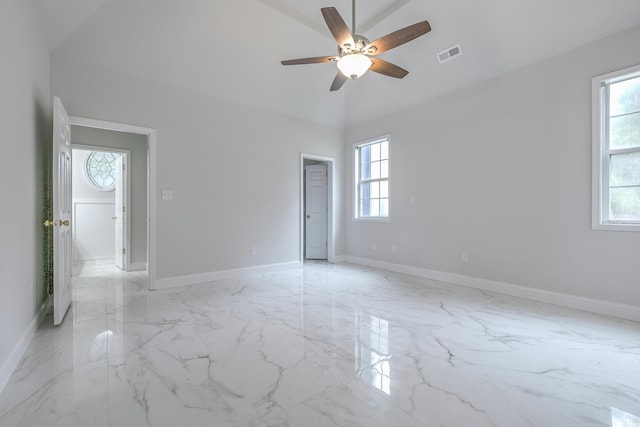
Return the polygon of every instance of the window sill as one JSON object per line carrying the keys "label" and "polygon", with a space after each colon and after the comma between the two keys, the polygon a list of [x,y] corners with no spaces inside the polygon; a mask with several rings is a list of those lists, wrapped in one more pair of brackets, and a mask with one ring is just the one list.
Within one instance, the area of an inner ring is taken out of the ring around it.
{"label": "window sill", "polygon": [[640,232],[640,224],[620,223],[600,223],[598,224],[593,224],[591,228],[595,231],[619,231],[636,232]]}
{"label": "window sill", "polygon": [[364,217],[362,218],[353,218],[354,223],[355,222],[377,222],[388,223],[392,220],[388,217]]}

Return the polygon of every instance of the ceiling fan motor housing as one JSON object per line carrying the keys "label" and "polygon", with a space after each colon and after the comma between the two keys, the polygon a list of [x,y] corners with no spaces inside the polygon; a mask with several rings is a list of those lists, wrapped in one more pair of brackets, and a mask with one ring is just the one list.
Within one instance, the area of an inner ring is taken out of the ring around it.
{"label": "ceiling fan motor housing", "polygon": [[[371,42],[365,37],[360,35],[353,35],[353,38],[355,46],[351,46],[351,45],[347,43],[342,46],[338,46],[338,52],[341,57],[346,55],[359,53],[364,54],[371,54],[375,51],[370,52],[364,48]],[[376,49],[373,47],[369,49]]]}

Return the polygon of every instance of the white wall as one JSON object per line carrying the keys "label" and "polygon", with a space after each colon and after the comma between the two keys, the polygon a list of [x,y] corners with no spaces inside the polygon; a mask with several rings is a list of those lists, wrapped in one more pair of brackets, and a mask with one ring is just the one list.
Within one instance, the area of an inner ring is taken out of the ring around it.
{"label": "white wall", "polygon": [[72,125],[71,130],[71,140],[73,144],[104,147],[129,150],[131,154],[129,160],[129,177],[131,195],[130,218],[131,218],[130,231],[131,247],[129,248],[131,265],[132,269],[144,269],[147,263],[147,222],[148,218],[147,209],[147,137],[143,135]]}
{"label": "white wall", "polygon": [[0,301],[0,391],[4,385],[27,345],[35,326],[34,321],[44,297],[43,282],[43,181],[45,167],[50,163],[51,107],[49,88],[49,54],[38,28],[35,15],[28,0],[3,0],[0,4],[0,27],[3,35],[0,39],[0,56],[2,60],[0,72],[0,127],[2,134],[0,145],[0,192],[2,199],[0,214]]}
{"label": "white wall", "polygon": [[115,260],[115,222],[112,218],[115,214],[115,191],[102,191],[89,182],[85,170],[87,157],[94,151],[73,149],[72,176],[72,191],[73,209],[72,213],[73,239],[73,259],[74,263],[102,260]]}
{"label": "white wall", "polygon": [[[332,128],[260,109],[233,103],[164,85],[70,62],[54,54],[52,58],[52,91],[62,99],[69,114],[79,116],[157,129],[157,275],[159,279],[206,273],[229,269],[295,261],[299,260],[300,202],[300,151],[336,158],[338,212],[342,209],[343,134],[339,128]],[[343,255],[342,221],[337,222],[336,255]],[[174,191],[173,201],[163,201],[160,196],[161,189]],[[257,247],[257,255],[250,256],[250,247]],[[213,76],[210,84],[219,84]]]}
{"label": "white wall", "polygon": [[[614,302],[640,305],[640,233],[591,231],[591,77],[640,63],[640,27],[632,30],[392,115],[348,128],[346,182],[353,182],[351,143],[370,137],[391,132],[390,159],[391,223],[361,223],[352,221],[352,184],[347,185],[346,251],[348,255]],[[461,252],[469,253],[469,264],[460,263]],[[393,244],[398,246],[397,254],[390,251]],[[377,251],[372,251],[371,242],[377,242]],[[410,202],[411,195],[415,195],[415,203]]]}

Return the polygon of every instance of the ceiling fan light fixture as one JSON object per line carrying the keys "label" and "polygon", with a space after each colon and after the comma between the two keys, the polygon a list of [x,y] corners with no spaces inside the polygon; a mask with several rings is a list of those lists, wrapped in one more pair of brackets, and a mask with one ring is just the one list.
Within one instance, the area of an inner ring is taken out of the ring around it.
{"label": "ceiling fan light fixture", "polygon": [[356,33],[355,18],[355,0],[352,0],[352,30],[349,29],[340,14],[335,7],[322,7],[321,11],[326,24],[337,44],[338,55],[304,58],[280,61],[282,65],[291,65],[323,63],[337,61],[338,71],[330,87],[331,92],[339,90],[349,78],[354,80],[362,76],[370,69],[374,72],[387,76],[400,79],[404,78],[409,72],[402,68],[376,56],[411,41],[431,31],[430,23],[425,20],[390,33],[371,42],[365,37]]}
{"label": "ceiling fan light fixture", "polygon": [[358,53],[344,55],[337,61],[337,66],[343,75],[352,79],[356,79],[362,76],[372,65],[372,60],[366,55]]}

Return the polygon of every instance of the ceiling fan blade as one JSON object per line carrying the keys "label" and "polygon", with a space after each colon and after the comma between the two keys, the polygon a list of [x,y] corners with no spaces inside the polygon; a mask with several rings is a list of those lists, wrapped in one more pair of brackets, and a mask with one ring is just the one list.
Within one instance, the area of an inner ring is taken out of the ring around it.
{"label": "ceiling fan blade", "polygon": [[376,55],[406,43],[431,31],[431,27],[428,21],[423,21],[393,32],[370,43],[365,48],[365,52],[370,55]]}
{"label": "ceiling fan blade", "polygon": [[285,60],[281,61],[281,65],[295,65],[310,64],[330,62],[337,61],[339,58],[336,56],[323,56],[321,57],[314,57],[304,58],[289,60]]}
{"label": "ceiling fan blade", "polygon": [[330,91],[336,91],[340,89],[348,79],[348,77],[344,76],[339,70],[331,86]]}
{"label": "ceiling fan blade", "polygon": [[335,7],[326,7],[321,9],[325,21],[330,31],[340,47],[341,47],[347,44],[354,48],[355,44],[352,35],[348,27]]}
{"label": "ceiling fan blade", "polygon": [[398,66],[391,63],[378,58],[372,58],[372,64],[369,70],[388,76],[401,79],[406,76],[410,72]]}

